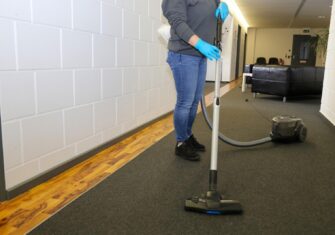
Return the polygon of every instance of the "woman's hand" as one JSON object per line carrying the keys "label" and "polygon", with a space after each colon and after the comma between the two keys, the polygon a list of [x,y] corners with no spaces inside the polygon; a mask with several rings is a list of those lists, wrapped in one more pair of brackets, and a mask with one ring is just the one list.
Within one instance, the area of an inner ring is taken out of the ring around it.
{"label": "woman's hand", "polygon": [[221,52],[218,48],[206,42],[201,39],[196,35],[193,35],[188,42],[189,44],[193,46],[197,49],[206,57],[211,60],[217,60],[220,58]]}
{"label": "woman's hand", "polygon": [[226,21],[225,20],[229,14],[229,9],[227,4],[223,2],[221,2],[218,7],[215,13],[215,15],[217,18],[220,17],[222,21]]}
{"label": "woman's hand", "polygon": [[216,47],[206,42],[201,39],[198,39],[197,43],[195,44],[195,48],[197,49],[205,56],[209,59],[212,60],[218,60],[220,57],[220,50]]}

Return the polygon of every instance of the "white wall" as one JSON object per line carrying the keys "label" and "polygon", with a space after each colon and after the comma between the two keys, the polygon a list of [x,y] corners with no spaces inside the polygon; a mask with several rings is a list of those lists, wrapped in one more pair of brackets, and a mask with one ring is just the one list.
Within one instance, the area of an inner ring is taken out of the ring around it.
{"label": "white wall", "polygon": [[111,140],[173,109],[175,98],[175,89],[169,70],[165,62],[166,50],[164,45],[160,44],[156,30],[161,23],[160,0],[4,0],[0,0],[0,99],[6,182],[7,189],[14,187],[101,144]]}
{"label": "white wall", "polygon": [[321,108],[320,112],[331,122],[335,125],[335,6],[335,0],[333,2],[332,16],[330,28],[330,34],[328,44],[325,73],[322,99],[321,104]]}
{"label": "white wall", "polygon": [[[295,28],[249,28],[248,31],[247,50],[247,54],[246,63],[248,64],[255,63],[257,57],[265,57],[267,60],[271,57],[275,57],[283,59],[286,65],[291,65],[291,60],[290,56],[292,55],[293,35],[303,35],[303,29]],[[323,66],[321,57],[317,55],[316,66]],[[314,35],[324,29],[311,29],[310,35]]]}

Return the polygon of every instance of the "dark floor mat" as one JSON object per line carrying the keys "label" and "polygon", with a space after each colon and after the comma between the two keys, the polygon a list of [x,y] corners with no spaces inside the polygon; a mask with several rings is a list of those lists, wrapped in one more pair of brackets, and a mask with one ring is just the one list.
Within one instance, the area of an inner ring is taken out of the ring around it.
{"label": "dark floor mat", "polygon": [[219,143],[219,177],[218,188],[225,194],[226,198],[240,200],[245,213],[235,216],[211,216],[183,211],[184,200],[194,194],[198,194],[207,190],[210,153],[210,143],[211,135],[201,115],[197,117],[194,132],[199,141],[205,144],[209,150],[202,154],[201,162],[189,162],[174,156],[174,132],[150,148],[135,159],[31,232],[31,234],[183,234],[267,234],[271,235],[282,234],[335,234],[335,128],[319,115],[320,99],[291,99],[286,103],[281,102],[280,98],[269,96],[260,96],[254,100],[249,92],[242,94],[238,88],[222,97],[222,106],[220,128],[226,135],[243,140],[250,140],[267,136],[270,131],[272,117],[279,114],[290,114],[303,118],[308,129],[308,136],[305,143],[293,144],[276,144],[270,143],[257,147],[242,149]]}

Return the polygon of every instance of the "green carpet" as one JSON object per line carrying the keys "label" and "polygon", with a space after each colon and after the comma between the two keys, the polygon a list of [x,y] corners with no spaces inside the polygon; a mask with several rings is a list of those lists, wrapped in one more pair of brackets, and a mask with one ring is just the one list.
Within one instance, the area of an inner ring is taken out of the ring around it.
{"label": "green carpet", "polygon": [[194,129],[194,133],[198,140],[206,145],[208,149],[203,155],[201,162],[189,162],[174,156],[174,133],[169,135],[143,153],[131,162],[65,208],[31,232],[31,234],[178,234],[267,234],[271,235],[282,234],[335,234],[335,128],[319,114],[320,99],[289,99],[287,103],[281,102],[281,98],[262,95],[253,100],[250,91],[243,94],[237,88],[222,98],[222,106],[220,128],[227,136],[241,140],[250,140],[267,136],[270,130],[272,117],[279,114],[290,114],[303,118],[308,130],[308,136],[305,143],[295,144],[276,144],[270,143],[257,147],[242,149],[219,143],[219,177],[218,187],[228,199],[240,200],[244,210],[243,215],[227,216],[211,216],[183,211],[184,199],[196,194],[207,191],[210,154],[210,143],[211,135],[201,115],[197,117]]}

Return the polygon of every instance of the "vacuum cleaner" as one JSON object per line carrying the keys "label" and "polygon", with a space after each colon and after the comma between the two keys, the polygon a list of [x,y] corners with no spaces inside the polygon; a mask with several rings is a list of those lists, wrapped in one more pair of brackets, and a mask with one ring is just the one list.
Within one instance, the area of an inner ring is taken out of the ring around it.
{"label": "vacuum cleaner", "polygon": [[[186,200],[184,206],[185,210],[203,213],[211,215],[234,214],[242,213],[242,207],[239,201],[225,199],[217,189],[217,169],[218,141],[219,139],[228,144],[238,147],[250,147],[271,142],[289,142],[296,141],[301,142],[305,141],[307,134],[307,129],[301,118],[286,115],[282,116],[277,116],[272,119],[272,129],[269,136],[258,140],[243,142],[234,140],[226,136],[219,132],[220,93],[220,87],[222,71],[222,61],[221,58],[215,63],[215,88],[213,104],[213,125],[208,116],[204,96],[202,96],[201,103],[202,112],[206,122],[212,131],[211,161],[209,175],[209,190],[200,196],[194,196]],[[221,51],[222,25],[222,21],[218,18],[216,35],[214,43]],[[170,37],[170,25],[164,25],[157,30],[166,44]]]}
{"label": "vacuum cleaner", "polygon": [[[219,139],[228,144],[238,147],[250,147],[270,142],[278,142],[305,141],[307,134],[307,130],[301,118],[299,118],[292,116],[277,116],[272,119],[272,130],[269,137],[257,140],[246,142],[237,141],[229,138],[219,132],[220,95],[220,87],[222,71],[221,58],[215,63],[215,89],[213,101],[213,125],[210,121],[206,110],[206,106],[204,96],[202,96],[201,103],[202,111],[206,122],[212,131],[211,160],[209,175],[209,190],[200,196],[194,196],[186,200],[184,207],[186,211],[191,211],[203,213],[211,215],[234,214],[239,214],[243,212],[242,207],[239,201],[225,199],[221,193],[217,189],[217,169],[218,147],[218,141]],[[221,51],[222,25],[222,21],[218,18],[217,26],[217,30],[214,45],[218,47]]]}

